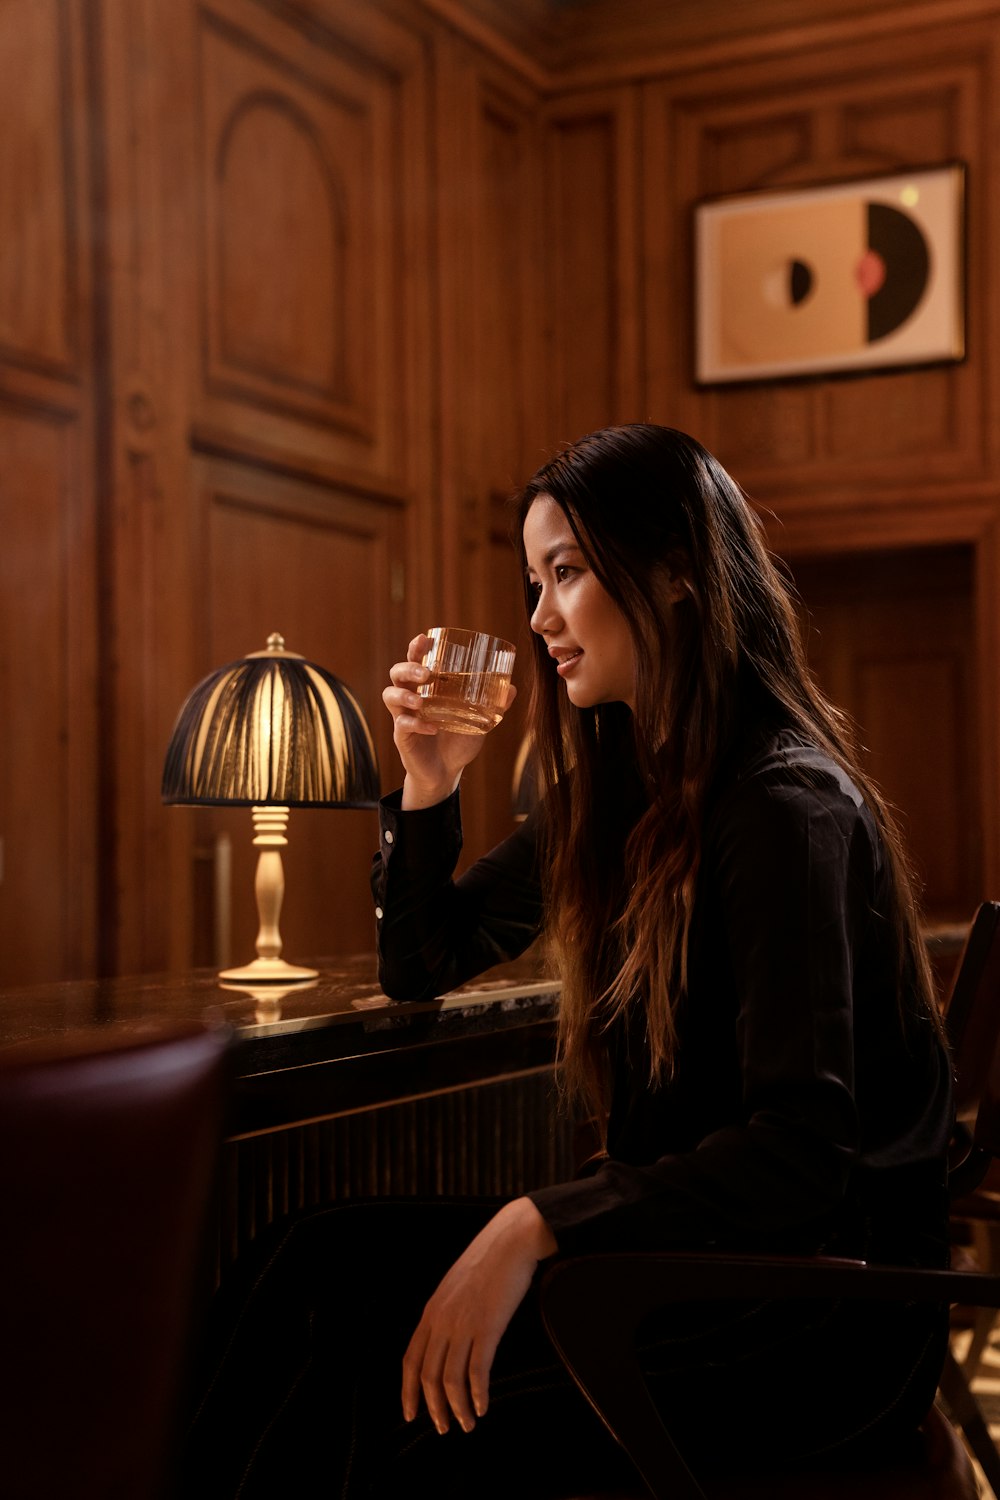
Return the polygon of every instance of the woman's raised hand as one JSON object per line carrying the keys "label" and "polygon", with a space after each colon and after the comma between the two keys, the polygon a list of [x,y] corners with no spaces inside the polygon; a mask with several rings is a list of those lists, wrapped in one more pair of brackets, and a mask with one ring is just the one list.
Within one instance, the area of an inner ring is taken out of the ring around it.
{"label": "woman's raised hand", "polygon": [[[433,675],[421,660],[433,644],[429,636],[421,634],[409,642],[406,662],[396,663],[390,670],[391,685],[383,691],[383,700],[394,721],[394,740],[405,771],[402,804],[404,811],[427,807],[443,800],[456,789],[464,769],[479,753],[485,736],[451,733],[422,718],[419,712],[424,701],[416,690]],[[513,701],[516,691],[513,685],[509,688],[505,711]]]}

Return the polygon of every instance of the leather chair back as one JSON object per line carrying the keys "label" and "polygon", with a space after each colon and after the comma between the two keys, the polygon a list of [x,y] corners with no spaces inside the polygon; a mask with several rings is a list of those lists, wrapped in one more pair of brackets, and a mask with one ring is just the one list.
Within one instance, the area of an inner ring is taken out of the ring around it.
{"label": "leather chair back", "polygon": [[171,1451],[184,1383],[196,1300],[209,1291],[208,1236],[227,1094],[229,1032],[189,1026],[158,1028],[122,1026],[7,1047],[0,1054],[0,1354],[4,1372],[0,1416],[0,1487],[8,1500],[97,1500],[154,1500],[168,1490]]}

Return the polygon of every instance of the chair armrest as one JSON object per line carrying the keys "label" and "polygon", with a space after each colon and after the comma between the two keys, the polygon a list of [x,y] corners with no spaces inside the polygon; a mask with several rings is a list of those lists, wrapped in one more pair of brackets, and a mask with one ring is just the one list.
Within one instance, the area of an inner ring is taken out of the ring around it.
{"label": "chair armrest", "polygon": [[704,1493],[688,1468],[652,1401],[635,1355],[635,1333],[641,1318],[671,1303],[705,1299],[804,1298],[825,1297],[858,1300],[926,1301],[1000,1307],[1000,1275],[870,1264],[841,1258],[669,1252],[608,1252],[552,1260],[540,1281],[541,1312],[548,1334],[574,1381],[637,1467],[652,1496],[680,1500],[704,1500]]}

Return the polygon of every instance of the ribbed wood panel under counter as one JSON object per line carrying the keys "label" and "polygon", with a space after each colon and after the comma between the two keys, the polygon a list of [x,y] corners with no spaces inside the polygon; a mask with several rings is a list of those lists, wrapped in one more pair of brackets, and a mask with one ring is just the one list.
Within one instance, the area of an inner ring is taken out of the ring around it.
{"label": "ribbed wood panel under counter", "polygon": [[451,1091],[228,1143],[224,1157],[220,1198],[219,1250],[221,1270],[263,1227],[300,1208],[373,1196],[517,1195],[527,1189],[570,1177],[574,1169],[574,1134],[571,1119],[561,1111],[551,1069]]}

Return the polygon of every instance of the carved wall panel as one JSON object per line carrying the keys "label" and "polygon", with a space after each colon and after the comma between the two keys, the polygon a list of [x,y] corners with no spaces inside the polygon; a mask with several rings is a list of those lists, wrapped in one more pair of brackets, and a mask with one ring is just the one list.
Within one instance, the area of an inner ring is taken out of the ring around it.
{"label": "carved wall panel", "polygon": [[96,946],[96,769],[93,758],[95,669],[91,616],[93,593],[87,567],[92,561],[92,533],[75,479],[81,455],[74,429],[63,420],[0,402],[0,450],[3,454],[0,499],[5,537],[0,553],[0,760],[0,981],[9,984],[92,973]]}
{"label": "carved wall panel", "polygon": [[246,36],[225,28],[209,14],[204,21],[201,52],[206,182],[205,208],[208,380],[217,387],[371,436],[372,394],[363,332],[371,324],[373,288],[365,278],[365,246],[371,244],[370,212],[363,181],[372,174],[371,122],[356,99],[334,95],[297,77],[278,54],[262,54]]}
{"label": "carved wall panel", "polygon": [[809,657],[825,690],[855,718],[870,772],[901,816],[911,853],[923,883],[926,912],[933,921],[965,921],[981,898],[983,883],[982,821],[978,815],[980,762],[976,659],[969,645],[975,634],[974,554],[971,547],[940,546],[792,560],[793,573],[806,605]]}
{"label": "carved wall panel", "polygon": [[0,77],[7,81],[0,89],[0,359],[48,373],[69,374],[77,364],[79,287],[77,282],[78,198],[83,186],[77,179],[72,149],[72,112],[76,96],[68,0],[7,0],[0,10]]}
{"label": "carved wall panel", "polygon": [[348,41],[318,26],[305,35],[294,25],[238,0],[219,0],[200,12],[197,89],[200,120],[204,393],[198,419],[218,422],[264,441],[389,475],[404,474],[412,336],[404,269],[411,254],[407,177],[420,142],[407,138],[405,82],[386,60],[361,56]]}
{"label": "carved wall panel", "polygon": [[495,485],[516,484],[535,436],[536,412],[524,399],[526,384],[539,381],[537,367],[533,370],[540,349],[536,250],[543,232],[534,212],[538,199],[535,155],[539,140],[536,123],[521,100],[486,85],[479,99],[480,211],[475,322],[475,341],[480,363],[479,373],[481,452],[476,456],[480,474]]}
{"label": "carved wall panel", "polygon": [[98,671],[92,379],[88,176],[80,5],[71,0],[13,0],[0,7],[0,370],[0,515],[3,531],[0,565],[0,984],[93,974],[96,963],[100,867],[97,742],[98,693],[106,680]]}
{"label": "carved wall panel", "polygon": [[623,93],[561,101],[550,113],[547,144],[548,210],[545,219],[548,275],[546,298],[555,335],[550,346],[550,396],[548,426],[553,443],[570,440],[611,421],[635,419],[638,399],[638,266],[635,241],[636,209],[637,129],[632,95]]}
{"label": "carved wall panel", "polygon": [[438,295],[442,385],[440,591],[446,609],[465,613],[490,585],[490,494],[510,491],[538,450],[544,350],[541,291],[542,187],[537,99],[518,80],[471,49],[445,38],[435,56],[437,114],[441,126],[435,145],[440,193],[436,206],[440,259],[434,271]]}
{"label": "carved wall panel", "polygon": [[[389,717],[379,697],[403,633],[398,599],[402,544],[402,514],[397,506],[377,504],[313,485],[263,474],[247,466],[204,460],[198,466],[203,506],[206,592],[201,611],[201,673],[264,647],[271,631],[283,634],[288,650],[297,651],[343,680],[359,700],[377,742],[385,790],[398,783]],[[281,927],[288,958],[363,951],[374,941],[367,868],[378,837],[374,812],[296,809],[291,813],[285,862],[287,894]],[[187,809],[169,809],[170,817],[198,816],[201,848],[210,852],[220,831],[230,834],[232,853],[232,938],[237,961],[252,957],[257,928],[253,889],[255,857],[249,814],[243,809],[202,815]],[[204,954],[210,912],[198,916],[198,942]]]}

